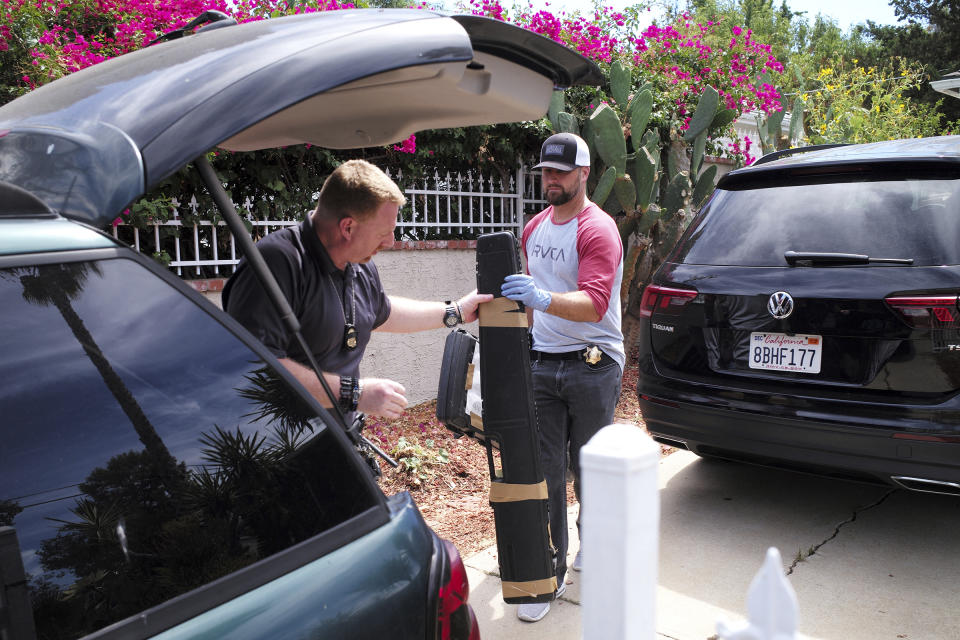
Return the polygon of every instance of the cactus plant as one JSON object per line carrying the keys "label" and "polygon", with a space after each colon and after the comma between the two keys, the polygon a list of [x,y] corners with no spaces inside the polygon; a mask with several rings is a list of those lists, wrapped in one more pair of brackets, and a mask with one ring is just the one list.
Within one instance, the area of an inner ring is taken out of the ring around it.
{"label": "cactus plant", "polygon": [[[724,108],[715,89],[709,86],[703,91],[685,132],[670,131],[664,138],[657,127],[650,127],[655,99],[648,83],[630,95],[632,80],[630,69],[616,61],[610,67],[610,90],[613,99],[601,103],[581,125],[581,134],[590,147],[593,164],[589,183],[592,187],[591,199],[616,218],[626,253],[621,299],[626,303],[624,322],[625,340],[634,340],[640,300],[643,289],[692,218],[693,209],[703,204],[713,190],[717,173],[717,166],[702,167],[709,133],[727,128],[737,115],[735,111]],[[550,119],[555,131],[573,131],[577,119],[564,110],[563,101],[555,99],[551,104]],[[689,171],[684,168],[689,153]]]}

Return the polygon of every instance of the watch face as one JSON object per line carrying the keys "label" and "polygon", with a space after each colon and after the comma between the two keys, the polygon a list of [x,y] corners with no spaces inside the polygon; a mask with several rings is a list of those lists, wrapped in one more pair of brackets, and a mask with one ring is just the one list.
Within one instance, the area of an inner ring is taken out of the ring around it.
{"label": "watch face", "polygon": [[456,326],[459,320],[458,315],[456,311],[453,307],[447,307],[443,320],[443,321],[446,326],[451,328]]}

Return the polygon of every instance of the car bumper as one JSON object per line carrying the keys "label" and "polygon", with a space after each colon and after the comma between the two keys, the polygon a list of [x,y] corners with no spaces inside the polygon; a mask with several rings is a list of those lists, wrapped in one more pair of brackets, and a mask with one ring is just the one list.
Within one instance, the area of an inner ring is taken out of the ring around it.
{"label": "car bumper", "polygon": [[[888,429],[844,425],[815,419],[788,418],[657,397],[641,392],[640,407],[648,431],[661,441],[686,448],[700,455],[720,457],[854,480],[879,482],[938,492],[960,494],[960,443],[922,441],[906,439]],[[911,478],[910,483],[894,478]]]}

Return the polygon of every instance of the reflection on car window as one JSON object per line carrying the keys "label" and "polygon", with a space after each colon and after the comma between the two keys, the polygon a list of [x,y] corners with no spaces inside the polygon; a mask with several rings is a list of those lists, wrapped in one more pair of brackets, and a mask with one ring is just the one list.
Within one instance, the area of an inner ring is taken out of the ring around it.
{"label": "reflection on car window", "polygon": [[960,264],[960,247],[955,240],[960,232],[960,180],[903,180],[901,181],[812,184],[733,191],[718,190],[704,214],[683,245],[677,261],[690,264],[760,266],[785,266],[784,251],[854,253],[877,258],[912,258],[914,266]]}
{"label": "reflection on car window", "polygon": [[14,525],[19,538],[39,638],[77,638],[204,584],[337,525],[376,503],[338,442],[295,393],[237,338],[177,291],[132,260],[111,260],[0,270],[0,307],[5,328],[0,338],[0,411],[3,439],[0,449],[0,525]]}

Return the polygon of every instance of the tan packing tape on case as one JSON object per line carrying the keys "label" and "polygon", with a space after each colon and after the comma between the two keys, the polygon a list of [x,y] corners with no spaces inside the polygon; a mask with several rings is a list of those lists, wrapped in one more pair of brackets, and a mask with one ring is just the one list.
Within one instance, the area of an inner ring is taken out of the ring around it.
{"label": "tan packing tape on case", "polygon": [[468,390],[472,389],[475,369],[475,365],[472,361],[468,366],[465,383],[465,389]]}
{"label": "tan packing tape on case", "polygon": [[490,494],[489,499],[491,503],[510,502],[515,502],[527,500],[547,500],[548,496],[546,483],[544,479],[540,482],[535,484],[518,484],[499,482],[491,482]]}
{"label": "tan packing tape on case", "polygon": [[479,304],[479,327],[489,327],[528,328],[527,316],[525,311],[521,311],[518,303],[505,297],[498,297],[489,302]]}
{"label": "tan packing tape on case", "polygon": [[470,422],[471,426],[479,430],[483,430],[483,424],[482,417],[474,413],[470,413]]}
{"label": "tan packing tape on case", "polygon": [[504,599],[513,598],[533,597],[549,593],[554,593],[557,588],[557,580],[555,575],[547,579],[517,582],[505,581],[501,583],[502,589],[502,595]]}

